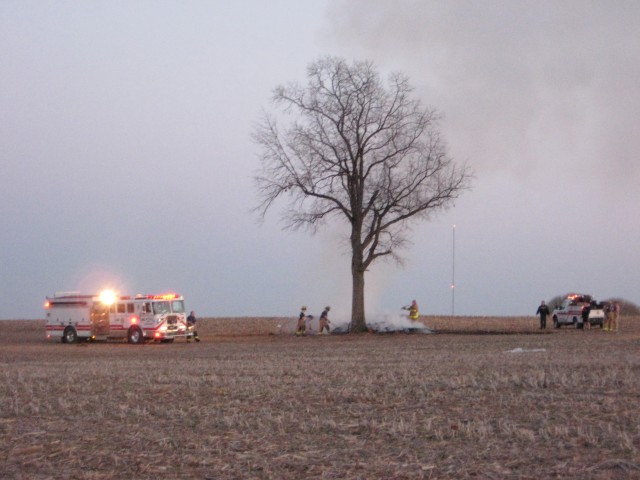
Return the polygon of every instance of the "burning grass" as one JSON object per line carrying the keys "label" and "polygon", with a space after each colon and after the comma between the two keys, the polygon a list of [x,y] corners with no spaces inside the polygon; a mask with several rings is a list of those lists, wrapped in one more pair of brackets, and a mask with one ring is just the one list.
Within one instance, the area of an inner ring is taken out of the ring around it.
{"label": "burning grass", "polygon": [[200,479],[265,478],[509,478],[528,479],[553,478],[616,479],[640,477],[640,318],[624,319],[619,334],[562,329],[538,335],[536,319],[425,318],[426,325],[449,333],[433,335],[349,335],[297,338],[279,333],[294,327],[294,319],[203,319],[199,326],[202,343],[148,344],[142,347],[118,343],[67,345],[43,342],[42,322],[0,322],[2,381],[0,385],[0,455],[4,478],[31,479],[196,478]]}

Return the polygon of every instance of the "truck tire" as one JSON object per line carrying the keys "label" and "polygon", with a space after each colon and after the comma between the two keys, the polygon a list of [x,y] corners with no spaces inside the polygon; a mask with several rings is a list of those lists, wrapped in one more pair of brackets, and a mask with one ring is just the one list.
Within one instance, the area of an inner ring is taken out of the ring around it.
{"label": "truck tire", "polygon": [[556,330],[557,329],[561,326],[560,325],[558,322],[557,316],[556,318],[554,315],[553,320],[553,326]]}
{"label": "truck tire", "polygon": [[62,340],[61,338],[62,343],[76,343],[78,340],[78,336],[76,331],[74,327],[70,326],[66,327],[63,333]]}
{"label": "truck tire", "polygon": [[127,335],[128,342],[131,344],[144,344],[144,335],[139,326],[134,326],[129,328]]}

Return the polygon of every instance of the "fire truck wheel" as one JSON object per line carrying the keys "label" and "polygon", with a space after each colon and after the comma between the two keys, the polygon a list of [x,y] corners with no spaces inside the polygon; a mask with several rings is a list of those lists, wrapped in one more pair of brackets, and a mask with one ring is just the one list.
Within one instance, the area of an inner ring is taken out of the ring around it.
{"label": "fire truck wheel", "polygon": [[560,323],[559,325],[557,317],[554,317],[553,320],[553,326],[556,330],[557,329],[560,327]]}
{"label": "fire truck wheel", "polygon": [[62,338],[62,343],[75,343],[79,340],[78,339],[77,333],[74,327],[69,326],[64,330]]}
{"label": "fire truck wheel", "polygon": [[136,326],[137,327],[131,327],[128,331],[128,342],[132,344],[140,344],[144,343],[144,337],[143,333],[140,328]]}

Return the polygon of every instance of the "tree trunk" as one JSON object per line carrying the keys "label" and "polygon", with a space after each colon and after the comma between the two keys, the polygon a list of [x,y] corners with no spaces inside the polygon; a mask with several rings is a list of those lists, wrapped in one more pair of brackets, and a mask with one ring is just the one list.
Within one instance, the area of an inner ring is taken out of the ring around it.
{"label": "tree trunk", "polygon": [[365,319],[364,296],[364,271],[352,271],[352,282],[353,286],[352,295],[352,315],[351,332],[359,333],[360,332],[364,332],[368,330]]}
{"label": "tree trunk", "polygon": [[352,304],[351,327],[351,332],[360,333],[368,330],[366,323],[365,316],[364,287],[365,284],[364,279],[365,270],[363,264],[363,251],[359,241],[357,239],[352,245]]}

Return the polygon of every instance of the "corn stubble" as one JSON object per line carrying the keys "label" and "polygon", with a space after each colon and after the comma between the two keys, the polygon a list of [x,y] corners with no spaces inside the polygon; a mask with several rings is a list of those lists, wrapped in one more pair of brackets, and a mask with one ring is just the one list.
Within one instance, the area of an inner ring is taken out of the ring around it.
{"label": "corn stubble", "polygon": [[61,344],[43,342],[41,321],[0,322],[0,397],[0,456],[4,478],[26,479],[233,478],[323,479],[406,478],[554,478],[613,479],[640,478],[640,318],[624,318],[619,334],[565,329],[538,334],[535,318],[426,318],[426,324],[448,334],[371,334],[297,338],[289,334],[294,319],[202,319],[199,325],[201,344],[172,343],[137,346],[120,343]]}

